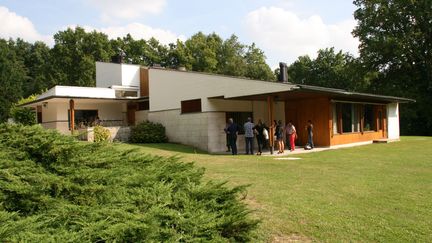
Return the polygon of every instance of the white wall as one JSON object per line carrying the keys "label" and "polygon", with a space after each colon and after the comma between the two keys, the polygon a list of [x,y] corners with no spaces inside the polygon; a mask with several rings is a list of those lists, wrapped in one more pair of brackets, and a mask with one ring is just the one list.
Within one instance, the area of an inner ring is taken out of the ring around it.
{"label": "white wall", "polygon": [[51,96],[72,97],[82,97],[87,98],[85,97],[94,98],[115,98],[115,90],[108,88],[85,87],[73,86],[56,86],[39,96],[38,95],[38,99],[40,99]]}
{"label": "white wall", "polygon": [[215,75],[159,69],[149,69],[150,111],[157,111],[173,109],[179,109],[181,106],[181,100],[202,99],[202,111],[215,111],[218,104],[212,102],[207,102],[207,98],[218,97],[231,98],[256,94],[279,92],[291,90],[294,86],[275,82],[269,82]]}
{"label": "white wall", "polygon": [[388,139],[399,139],[400,135],[399,116],[399,107],[398,103],[391,103],[387,105],[387,112],[388,122],[387,126],[388,130]]}
{"label": "white wall", "polygon": [[126,86],[133,86],[139,88],[140,84],[140,65],[120,64],[112,63],[96,62],[96,87],[103,87],[107,88],[113,85]]}
{"label": "white wall", "polygon": [[121,64],[121,85],[126,86],[140,87],[140,66],[138,65]]}
{"label": "white wall", "polygon": [[96,87],[102,87],[107,88],[113,85],[122,85],[122,82],[121,65],[119,64],[112,63],[96,62]]}

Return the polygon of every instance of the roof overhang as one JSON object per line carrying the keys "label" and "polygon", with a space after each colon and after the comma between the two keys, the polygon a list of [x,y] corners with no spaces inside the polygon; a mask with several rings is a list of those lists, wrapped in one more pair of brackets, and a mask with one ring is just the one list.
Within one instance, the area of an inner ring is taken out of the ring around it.
{"label": "roof overhang", "polygon": [[131,102],[148,101],[149,99],[148,97],[132,98],[100,98],[84,97],[62,96],[50,96],[39,99],[20,105],[20,107],[34,107],[42,105],[49,103],[61,103],[68,102],[71,100],[79,101],[81,103],[91,103],[93,104],[98,103],[98,104],[105,103],[126,103]]}
{"label": "roof overhang", "polygon": [[378,95],[366,93],[352,92],[346,90],[329,88],[316,86],[292,84],[285,84],[287,88],[279,89],[278,91],[266,92],[244,95],[211,97],[211,99],[218,98],[240,100],[266,100],[270,96],[274,97],[276,101],[285,101],[303,99],[308,99],[322,97],[327,97],[331,99],[335,102],[341,102],[345,101],[348,102],[371,103],[383,104],[392,103],[406,103],[415,102],[415,100],[406,98],[391,96]]}

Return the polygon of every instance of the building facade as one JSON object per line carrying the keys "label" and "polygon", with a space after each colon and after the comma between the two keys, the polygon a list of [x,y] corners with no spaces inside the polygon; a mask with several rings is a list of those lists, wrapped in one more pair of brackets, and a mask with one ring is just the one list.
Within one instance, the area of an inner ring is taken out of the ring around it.
{"label": "building facade", "polygon": [[[109,127],[126,127],[145,120],[160,123],[165,126],[169,141],[193,146],[211,153],[226,151],[226,136],[223,130],[229,117],[241,125],[251,116],[255,122],[259,119],[268,125],[274,120],[281,120],[284,124],[288,121],[292,120],[297,129],[299,137],[298,141],[300,145],[307,143],[306,125],[308,120],[312,120],[314,127],[314,141],[316,146],[332,146],[336,145],[369,142],[380,139],[399,140],[399,104],[413,101],[405,98],[350,92],[344,90],[293,84],[285,82],[274,82],[255,80],[211,74],[154,68],[141,67],[136,65],[96,62],[96,88],[57,86],[41,95],[34,101],[24,106],[34,107],[38,114],[38,121],[45,127],[59,130],[64,133],[69,133],[73,130],[90,127],[96,123]],[[241,133],[238,140],[239,150],[244,145]]]}

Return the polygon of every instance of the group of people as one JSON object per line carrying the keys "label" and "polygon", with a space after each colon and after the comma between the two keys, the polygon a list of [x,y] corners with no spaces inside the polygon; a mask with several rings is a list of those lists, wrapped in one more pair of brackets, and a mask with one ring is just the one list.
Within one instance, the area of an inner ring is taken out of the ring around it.
{"label": "group of people", "polygon": [[[284,126],[281,120],[278,121],[274,120],[270,128],[264,123],[259,119],[257,124],[255,125],[250,117],[248,117],[247,122],[243,125],[245,141],[245,154],[254,154],[254,148],[253,144],[254,137],[256,137],[258,148],[257,155],[261,155],[263,148],[268,147],[269,145],[270,134],[269,133],[271,127],[274,131],[274,136],[278,149],[278,154],[284,153],[285,147],[284,137],[285,137],[290,151],[295,151],[295,140],[298,138],[296,129],[292,121],[290,121]],[[233,155],[237,155],[237,137],[241,127],[234,122],[233,118],[229,118],[225,128],[227,152],[231,152]],[[310,119],[306,128],[308,136],[308,144],[312,150],[314,146],[313,141],[313,127],[312,122]]]}

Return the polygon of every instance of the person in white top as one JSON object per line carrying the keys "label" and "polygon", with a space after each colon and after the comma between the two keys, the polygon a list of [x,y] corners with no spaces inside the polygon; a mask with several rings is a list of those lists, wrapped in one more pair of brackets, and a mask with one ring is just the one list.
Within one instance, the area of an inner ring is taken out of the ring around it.
{"label": "person in white top", "polygon": [[286,132],[289,138],[290,144],[290,150],[291,152],[295,150],[295,140],[297,136],[295,126],[294,126],[292,121],[289,121],[288,125],[287,126],[287,130]]}

